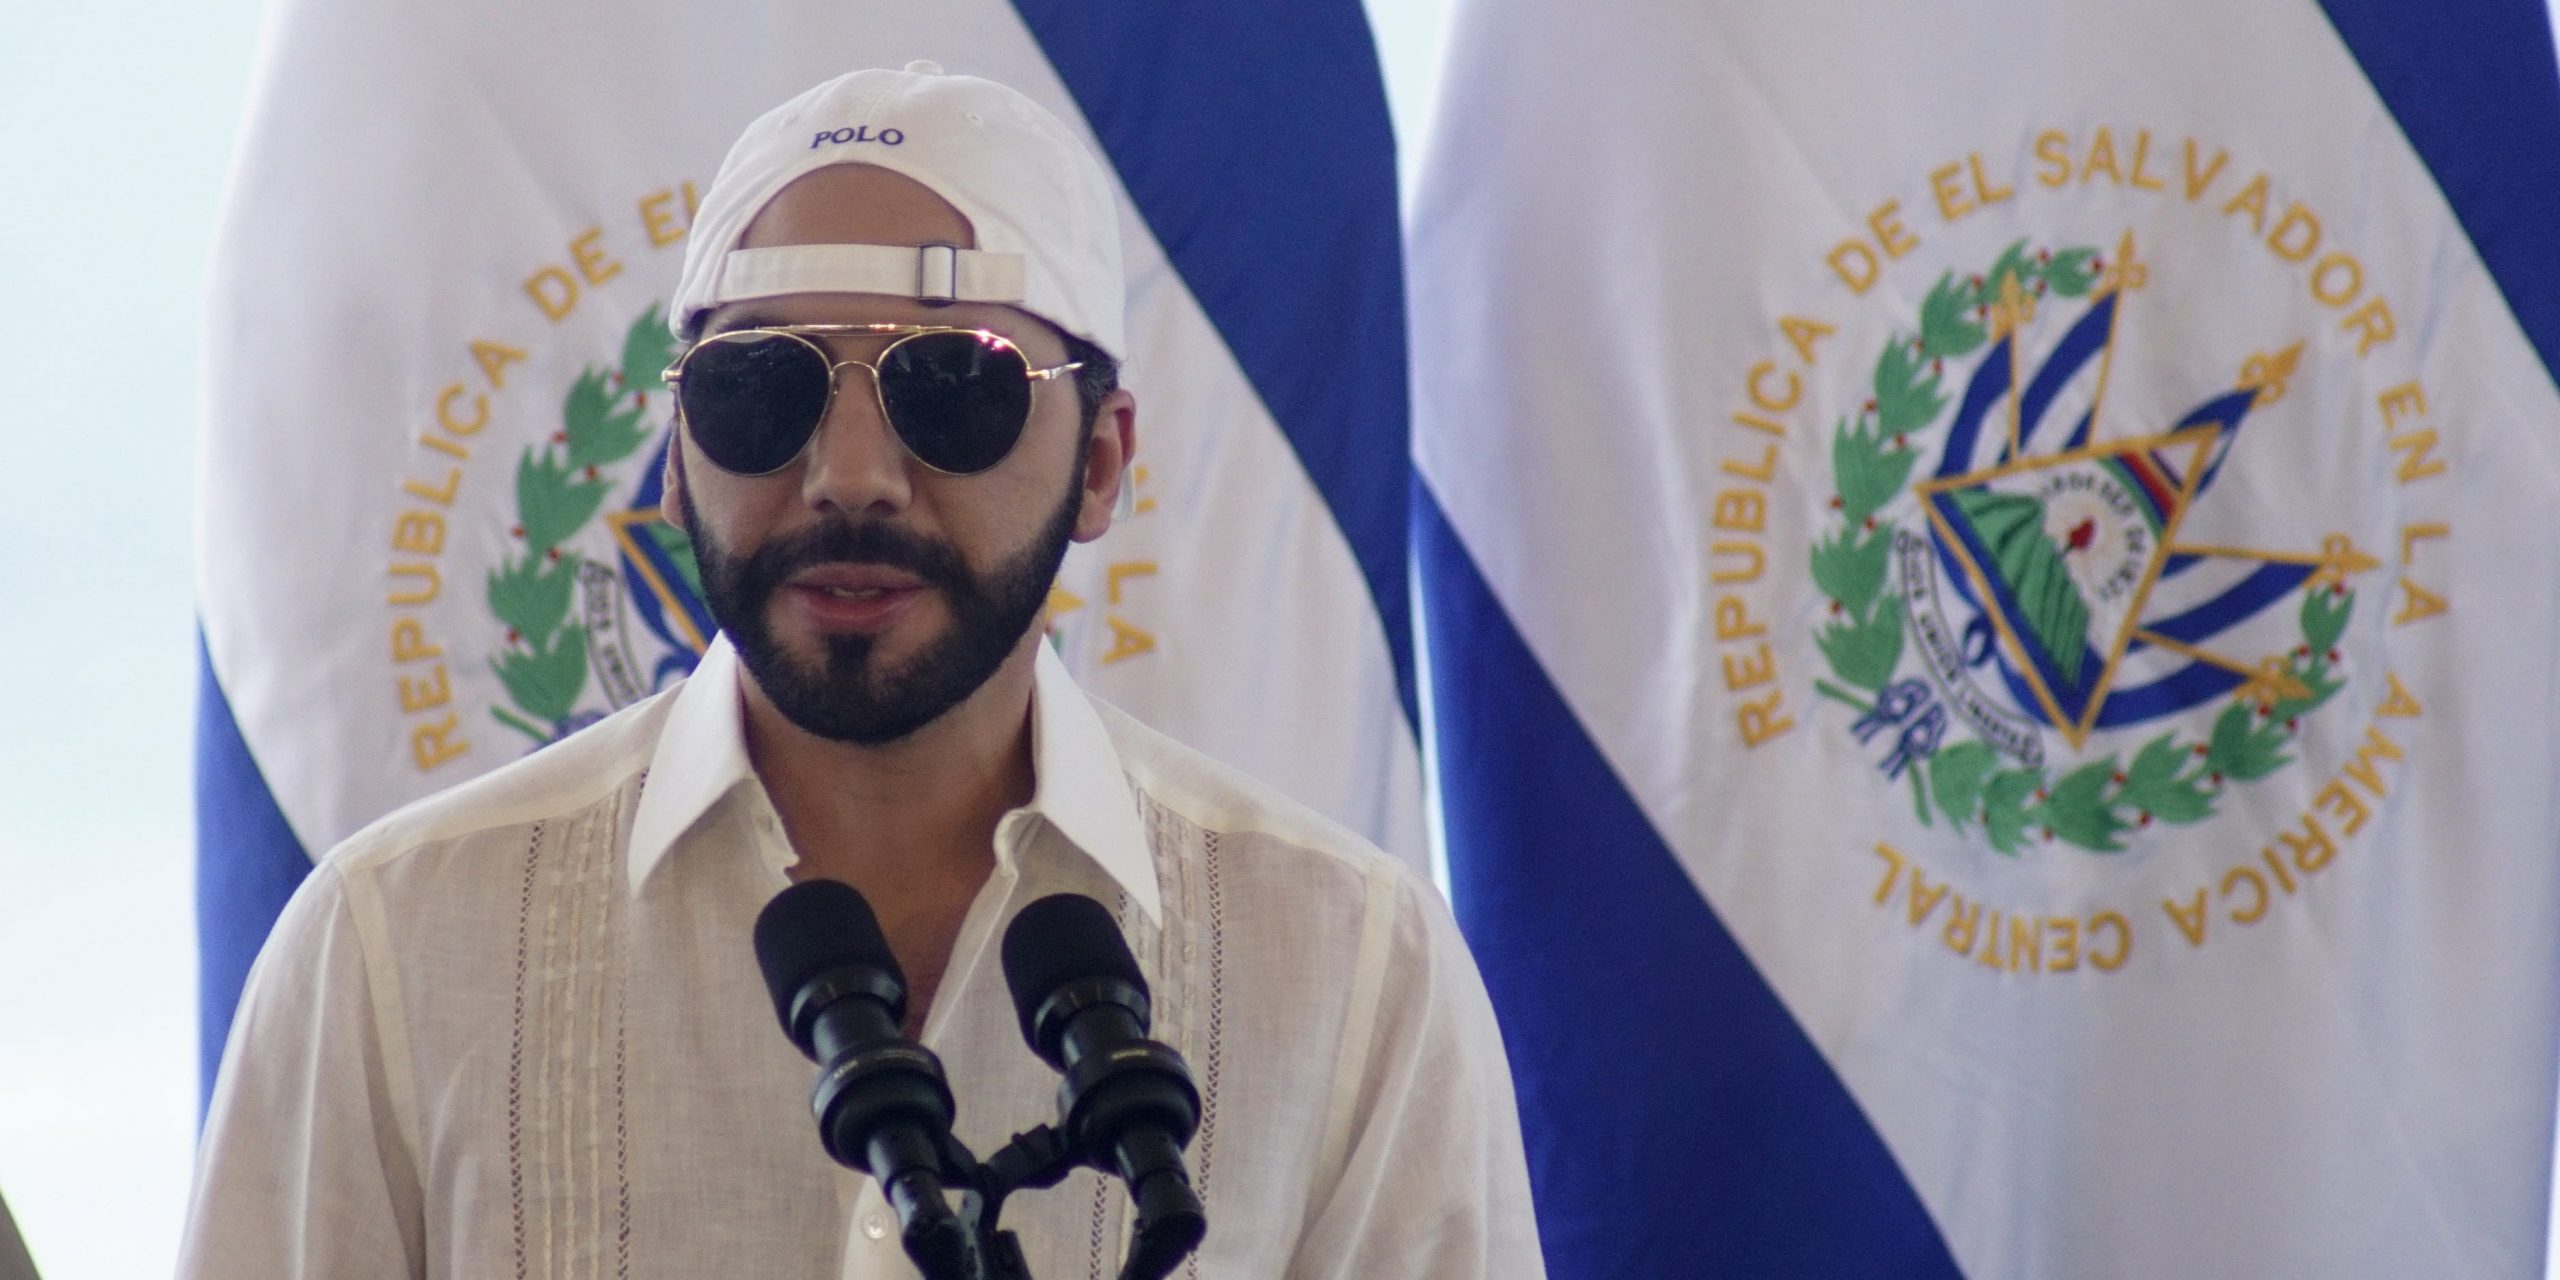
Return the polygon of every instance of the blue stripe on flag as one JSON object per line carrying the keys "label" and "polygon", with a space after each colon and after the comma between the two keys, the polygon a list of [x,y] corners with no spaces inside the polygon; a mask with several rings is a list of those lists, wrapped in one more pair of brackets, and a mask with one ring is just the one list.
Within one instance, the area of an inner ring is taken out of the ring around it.
{"label": "blue stripe on flag", "polygon": [[1180,0],[1016,0],[1016,7],[1089,121],[1140,212],[1283,431],[1343,533],[1377,604],[1408,723],[1416,718],[1406,565],[1409,410],[1401,252],[1392,131],[1371,33],[1357,0],[1218,5],[1206,11]]}
{"label": "blue stripe on flag", "polygon": [[200,672],[196,738],[197,919],[199,952],[200,1102],[208,1101],[245,976],[283,906],[312,865],[290,828],[249,751],[214,672],[200,632]]}
{"label": "blue stripe on flag", "polygon": [[[2560,239],[2550,234],[2550,198],[2560,187],[2560,80],[2548,12],[2540,0],[2450,0],[2420,5],[2397,0],[2323,0],[2323,10],[2430,171],[2547,369],[2560,376]],[[2398,320],[2404,331],[2422,318],[2403,314]]]}
{"label": "blue stripe on flag", "polygon": [[1416,559],[1432,634],[1434,720],[1456,908],[1497,1006],[1517,1085],[1545,1254],[1555,1280],[1631,1277],[1957,1277],[1949,1250],[1895,1160],[1844,1086],[1679,867],[1531,655],[1427,490],[1414,498]]}

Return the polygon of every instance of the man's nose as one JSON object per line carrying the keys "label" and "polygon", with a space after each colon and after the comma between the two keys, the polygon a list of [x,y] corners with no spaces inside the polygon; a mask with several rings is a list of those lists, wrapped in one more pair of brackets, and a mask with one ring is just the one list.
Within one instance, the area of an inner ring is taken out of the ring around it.
{"label": "man's nose", "polygon": [[835,370],[836,390],[811,443],[803,476],[804,501],[814,509],[831,510],[849,517],[877,517],[902,512],[912,497],[908,454],[885,419],[868,366],[848,361]]}

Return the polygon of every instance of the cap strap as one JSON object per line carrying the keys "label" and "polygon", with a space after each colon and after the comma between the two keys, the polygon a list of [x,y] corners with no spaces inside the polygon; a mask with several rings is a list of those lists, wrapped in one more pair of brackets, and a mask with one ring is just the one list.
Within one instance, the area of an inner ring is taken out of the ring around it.
{"label": "cap strap", "polygon": [[1020,304],[1024,299],[1025,255],[955,248],[947,245],[907,246],[820,244],[732,250],[725,255],[710,305],[802,292],[851,292],[913,297],[925,300]]}

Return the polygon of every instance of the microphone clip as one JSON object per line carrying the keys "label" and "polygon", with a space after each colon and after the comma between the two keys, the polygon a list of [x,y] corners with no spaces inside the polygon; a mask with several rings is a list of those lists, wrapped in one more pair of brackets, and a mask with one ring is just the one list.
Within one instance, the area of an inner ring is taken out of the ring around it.
{"label": "microphone clip", "polygon": [[1121,1146],[1145,1153],[1128,1161],[1093,1158],[1053,1126],[1041,1125],[1016,1135],[980,1167],[979,1192],[967,1214],[986,1245],[987,1280],[1029,1279],[1013,1232],[991,1230],[1006,1195],[1023,1188],[1044,1189],[1055,1185],[1077,1167],[1090,1167],[1104,1173],[1118,1172],[1130,1188],[1138,1209],[1131,1245],[1118,1280],[1163,1280],[1197,1247],[1205,1233],[1205,1209],[1192,1188],[1182,1162],[1182,1147],[1170,1141],[1141,1139]]}

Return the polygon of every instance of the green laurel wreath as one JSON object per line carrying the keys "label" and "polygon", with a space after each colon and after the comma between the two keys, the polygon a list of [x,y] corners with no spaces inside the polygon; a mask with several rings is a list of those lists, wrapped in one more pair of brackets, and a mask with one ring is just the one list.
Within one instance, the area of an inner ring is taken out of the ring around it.
{"label": "green laurel wreath", "polygon": [[563,406],[561,431],[524,451],[515,472],[516,522],[510,532],[521,548],[487,575],[486,599],[495,617],[507,627],[505,648],[490,661],[515,709],[492,705],[492,716],[541,745],[565,735],[589,674],[585,626],[569,619],[582,555],[562,545],[580,533],[601,509],[610,489],[601,469],[637,453],[653,434],[643,423],[650,393],[664,389],[661,373],[675,356],[675,344],[654,304],[626,332],[619,368],[588,366],[571,386]]}
{"label": "green laurel wreath", "polygon": [[[2302,715],[2324,703],[2346,683],[2331,674],[2355,599],[2342,581],[2326,590],[2306,589],[2299,615],[2302,643],[2284,659],[2285,672],[2308,692],[2227,706],[2203,741],[2189,742],[2172,730],[2150,740],[2121,769],[2113,753],[2050,778],[2043,767],[2003,766],[1995,749],[1976,738],[1964,738],[1908,763],[1915,813],[1925,826],[1942,814],[1957,831],[1977,823],[1996,852],[2018,857],[2033,833],[2095,853],[2121,852],[2123,832],[2153,823],[2191,824],[2211,815],[2225,782],[2259,779],[2292,762],[2284,747]],[[2103,264],[2092,246],[2030,253],[2022,239],[2010,245],[1985,272],[1960,280],[1951,272],[1941,275],[1921,304],[1918,333],[1892,336],[1873,365],[1872,396],[1857,415],[1835,423],[1831,458],[1840,527],[1811,548],[1811,576],[1835,615],[1815,636],[1835,681],[1816,680],[1817,690],[1867,715],[1874,706],[1852,690],[1881,695],[1901,661],[1905,633],[1902,600],[1885,589],[1894,526],[1877,513],[1902,491],[1919,457],[1910,438],[1932,428],[1949,401],[1941,388],[1943,360],[1971,355],[1989,340],[1985,317],[2010,280],[2027,296],[2081,297],[2095,286]]]}

